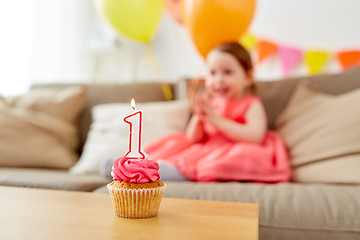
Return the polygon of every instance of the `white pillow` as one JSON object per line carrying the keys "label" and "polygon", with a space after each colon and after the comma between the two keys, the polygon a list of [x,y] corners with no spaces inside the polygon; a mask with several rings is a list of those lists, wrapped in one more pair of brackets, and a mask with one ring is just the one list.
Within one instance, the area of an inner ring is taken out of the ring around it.
{"label": "white pillow", "polygon": [[[90,128],[83,152],[78,162],[69,171],[74,174],[98,173],[101,163],[107,158],[116,158],[122,156],[128,151],[129,131],[129,125],[124,122],[123,118],[133,112],[129,103],[114,103],[95,106],[92,110],[93,122]],[[176,100],[177,101],[161,102],[137,103],[137,110],[143,110],[143,127],[142,134],[144,147],[149,143],[164,136],[171,134],[185,132],[186,126],[190,116],[190,111],[188,102],[183,100],[182,101]]]}

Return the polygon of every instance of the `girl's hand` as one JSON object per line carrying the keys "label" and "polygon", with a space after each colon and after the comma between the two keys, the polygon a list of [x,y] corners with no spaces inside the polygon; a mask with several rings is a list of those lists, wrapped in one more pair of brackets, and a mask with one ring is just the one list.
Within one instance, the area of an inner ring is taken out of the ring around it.
{"label": "girl's hand", "polygon": [[192,107],[192,112],[199,117],[201,121],[205,120],[211,122],[213,121],[219,116],[215,111],[208,95],[205,91],[199,91],[195,96]]}
{"label": "girl's hand", "polygon": [[199,117],[204,115],[205,113],[204,105],[205,106],[209,103],[207,95],[204,91],[200,91],[198,92],[197,92],[194,98],[191,109],[193,113],[194,114],[199,116]]}
{"label": "girl's hand", "polygon": [[209,102],[208,104],[204,105],[203,109],[203,113],[201,117],[201,119],[214,124],[221,116],[217,113],[211,103]]}

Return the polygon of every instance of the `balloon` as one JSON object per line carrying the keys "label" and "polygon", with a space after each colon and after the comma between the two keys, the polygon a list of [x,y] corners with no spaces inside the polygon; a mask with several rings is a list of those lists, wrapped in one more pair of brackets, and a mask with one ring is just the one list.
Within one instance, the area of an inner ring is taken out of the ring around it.
{"label": "balloon", "polygon": [[163,9],[163,0],[98,0],[97,5],[100,12],[108,23],[119,33],[124,35],[132,39],[144,42],[148,42],[151,40],[155,33],[161,17]]}
{"label": "balloon", "polygon": [[165,7],[167,11],[171,18],[180,24],[182,24],[181,11],[181,0],[165,0]]}
{"label": "balloon", "polygon": [[254,15],[255,10],[256,0],[184,0],[183,9],[183,20],[184,24],[188,30],[192,39],[200,54],[205,58],[209,51],[217,45],[225,42],[234,41],[238,42],[242,34],[244,34],[249,26]]}

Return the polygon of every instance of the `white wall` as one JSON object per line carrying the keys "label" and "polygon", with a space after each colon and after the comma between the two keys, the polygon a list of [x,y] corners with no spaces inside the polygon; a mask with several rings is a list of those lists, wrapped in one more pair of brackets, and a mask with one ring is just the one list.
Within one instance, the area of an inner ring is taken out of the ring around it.
{"label": "white wall", "polygon": [[[355,48],[360,50],[360,32],[359,28],[360,18],[360,0],[354,0],[290,0],[258,0],[257,10],[250,31],[259,36],[277,43],[304,49],[311,49],[331,51],[335,51]],[[194,49],[191,41],[182,27],[175,23],[165,15],[157,33],[151,44],[157,63],[160,67],[162,75],[165,79],[174,80],[184,76],[193,76],[199,73],[202,60]],[[139,81],[145,81],[159,78],[159,74],[152,65],[149,59],[144,46],[122,39],[122,46],[116,51],[98,54],[96,69],[93,76],[99,81],[131,81],[134,77]],[[255,72],[255,76],[258,80],[279,79],[283,76],[279,57],[275,55],[258,66]],[[339,72],[340,68],[333,55],[325,67],[323,72]],[[307,70],[303,63],[293,70],[292,76],[308,75]],[[138,68],[133,67],[137,61]]]}
{"label": "white wall", "polygon": [[[184,76],[192,76],[201,69],[202,64],[202,60],[196,51],[185,29],[172,20],[164,13],[157,32],[150,44],[141,43],[129,40],[120,36],[118,43],[112,44],[119,47],[112,47],[110,42],[108,47],[94,47],[92,51],[95,60],[94,64],[95,68],[93,73],[96,82],[107,82],[116,81],[121,82],[144,81],[150,81],[158,79],[166,79],[166,81],[175,81]],[[108,35],[110,34],[107,29],[101,29]],[[110,37],[102,37],[107,39]]]}
{"label": "white wall", "polygon": [[[30,83],[57,82],[118,82],[149,81],[162,78],[170,81],[174,81],[182,77],[191,77],[201,73],[202,59],[197,53],[192,43],[183,27],[174,22],[165,15],[152,42],[151,47],[155,60],[150,60],[152,55],[148,53],[144,45],[120,37],[118,41],[113,31],[103,22],[99,23],[94,10],[93,1],[83,0],[14,0],[4,2],[0,11],[0,24],[2,31],[2,36],[0,46],[0,94],[9,95],[21,93],[29,87]],[[261,37],[286,45],[308,49],[313,48],[334,51],[356,48],[360,50],[360,32],[359,28],[360,18],[360,0],[258,0],[257,11],[250,31]],[[256,70],[255,75],[259,80],[276,79],[283,77],[278,57],[274,56],[261,64]],[[341,71],[338,64],[333,57],[325,68],[325,72],[334,72]],[[299,65],[292,75],[306,75],[307,71],[304,65]]]}
{"label": "white wall", "polygon": [[[251,26],[250,31],[257,35],[280,44],[296,47],[302,49],[323,50],[333,52],[343,50],[360,49],[360,32],[359,28],[360,20],[360,0],[304,0],[258,0],[257,12]],[[280,62],[278,56],[274,56],[266,61],[258,67],[255,75],[258,79],[263,80],[283,77]],[[340,66],[332,55],[324,69],[324,72],[336,72],[340,71]],[[307,75],[307,70],[303,63],[294,70],[292,76]]]}

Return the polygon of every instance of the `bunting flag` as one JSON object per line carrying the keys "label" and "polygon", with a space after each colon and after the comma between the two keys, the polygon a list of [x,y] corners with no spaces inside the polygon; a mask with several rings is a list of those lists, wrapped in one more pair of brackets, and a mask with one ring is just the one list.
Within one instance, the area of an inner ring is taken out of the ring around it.
{"label": "bunting flag", "polygon": [[320,73],[323,69],[323,68],[329,57],[329,52],[323,51],[307,51],[305,54],[304,59],[305,63],[309,70],[310,74],[315,74]]}
{"label": "bunting flag", "polygon": [[279,52],[281,59],[284,76],[284,77],[288,77],[291,71],[301,62],[302,58],[302,52],[300,49],[289,47],[284,46],[280,46],[279,48]]}
{"label": "bunting flag", "polygon": [[253,50],[257,44],[257,37],[254,35],[249,33],[247,34],[246,34],[241,38],[240,43],[249,51]]}
{"label": "bunting flag", "polygon": [[345,51],[337,53],[337,55],[336,56],[341,65],[343,70],[344,70],[357,65],[360,65],[360,50],[358,51]]}
{"label": "bunting flag", "polygon": [[330,56],[335,55],[343,70],[355,66],[360,66],[360,49],[355,49],[351,51],[343,51],[335,52],[321,50],[317,51],[316,49],[310,50],[287,46],[263,39],[251,33],[247,33],[238,41],[249,51],[255,51],[257,54],[257,64],[261,63],[270,56],[278,53],[280,57],[284,77],[288,77],[294,69],[302,62],[307,66],[310,74],[317,74],[322,72]]}
{"label": "bunting flag", "polygon": [[259,40],[257,48],[258,52],[258,58],[257,62],[260,63],[265,59],[269,57],[277,52],[278,46],[275,44],[271,42],[264,40]]}

